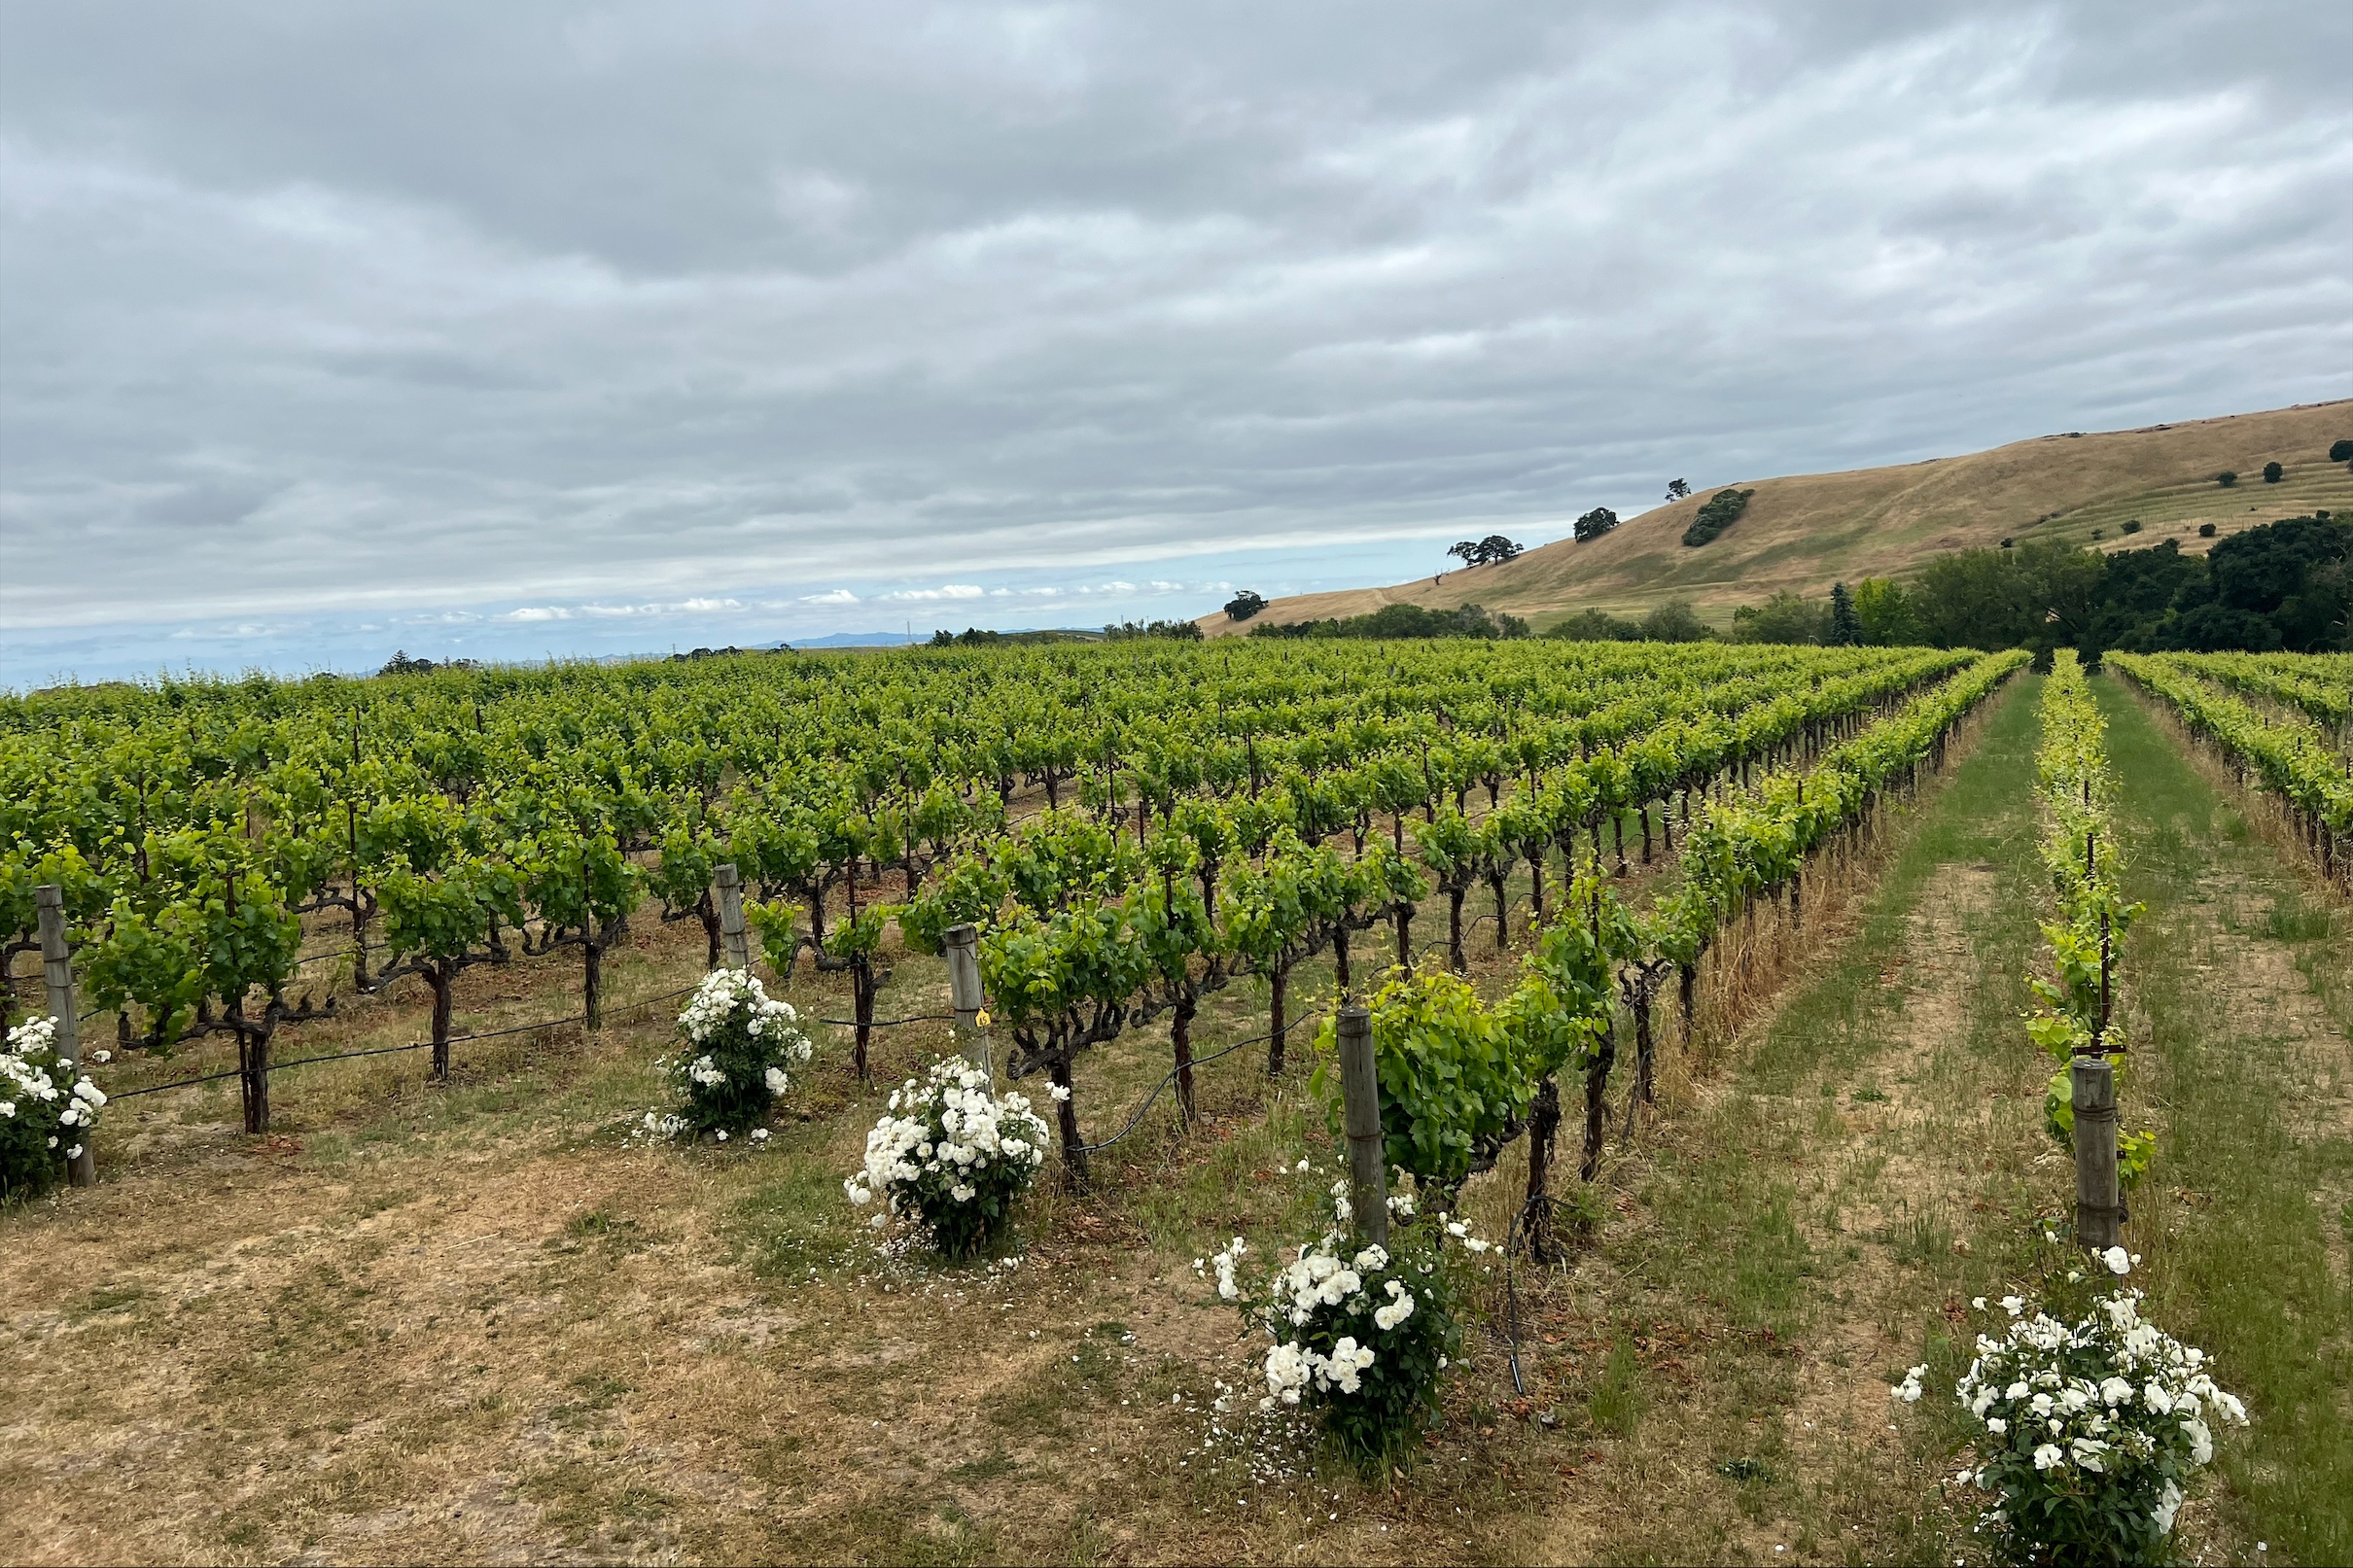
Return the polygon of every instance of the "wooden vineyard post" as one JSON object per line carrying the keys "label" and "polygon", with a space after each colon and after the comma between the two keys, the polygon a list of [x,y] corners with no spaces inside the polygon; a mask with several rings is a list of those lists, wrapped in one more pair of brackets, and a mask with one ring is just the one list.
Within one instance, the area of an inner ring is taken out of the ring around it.
{"label": "wooden vineyard post", "polygon": [[2121,1227],[2119,1196],[2117,1114],[2112,1064],[2103,1057],[2079,1055],[2072,1060],[2071,1071],[2077,1183],[2076,1237],[2082,1246],[2101,1252],[2119,1243]]}
{"label": "wooden vineyard post", "polygon": [[740,875],[732,862],[715,866],[713,876],[718,901],[723,951],[728,966],[747,974],[751,973],[751,959],[745,923]]}
{"label": "wooden vineyard post", "polygon": [[[80,1075],[77,999],[65,931],[61,887],[47,883],[36,888],[37,922],[44,962],[47,1009],[55,1021],[53,1045],[58,1061],[60,1089],[69,1094]],[[95,1183],[94,1153],[87,1129],[80,1139],[80,1153],[68,1161],[69,1180],[73,1187],[90,1187]]]}
{"label": "wooden vineyard post", "polygon": [[954,1034],[960,1053],[993,1078],[991,1038],[981,1022],[984,998],[977,958],[977,931],[972,923],[952,924],[942,935],[949,971]]}
{"label": "wooden vineyard post", "polygon": [[1370,1243],[1387,1246],[1389,1234],[1386,1162],[1379,1100],[1379,1088],[1369,1010],[1359,1004],[1341,1008],[1336,1023],[1344,1104],[1344,1122],[1349,1156],[1352,1220],[1356,1231]]}

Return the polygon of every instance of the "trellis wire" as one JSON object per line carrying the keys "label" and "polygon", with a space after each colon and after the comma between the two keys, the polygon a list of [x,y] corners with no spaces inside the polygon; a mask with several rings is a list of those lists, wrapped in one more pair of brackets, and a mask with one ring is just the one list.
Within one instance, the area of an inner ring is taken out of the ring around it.
{"label": "trellis wire", "polygon": [[[264,1070],[270,1072],[302,1065],[428,1049],[436,1043],[428,1040],[398,1045],[329,1054],[268,1063]],[[445,1043],[452,1046],[570,1026],[585,1022],[585,1013],[450,1037]],[[110,1101],[194,1086],[240,1076],[242,1068],[231,1069],[109,1094]],[[698,989],[699,984],[616,1005],[610,1011],[626,1012],[675,999]]]}
{"label": "trellis wire", "polygon": [[[1155,1086],[1119,1132],[1102,1142],[1080,1145],[1072,1152],[1093,1153],[1116,1144],[1134,1132],[1160,1094],[1174,1082],[1181,1068],[1172,1068]],[[1186,1066],[1198,1067],[1251,1045],[1266,1043],[1274,1038],[1276,1030],[1229,1044],[1205,1056],[1194,1058]],[[1320,1012],[1311,1012],[1298,1019],[1288,1021],[1281,1032],[1285,1036],[1299,1025],[1321,1016]]]}
{"label": "trellis wire", "polygon": [[[330,1054],[269,1063],[265,1070],[273,1072],[298,1066],[426,1049],[436,1043],[430,1040]],[[584,1023],[585,1013],[450,1037],[446,1044],[453,1046]],[[200,1085],[238,1077],[242,1069],[230,1069],[111,1094],[110,1101]],[[679,998],[698,989],[699,984],[614,1006],[610,1012],[626,1012]],[[953,1013],[868,1021],[868,1028],[891,1028],[919,1023],[953,1021]],[[846,1028],[857,1027],[857,1020],[821,1018],[818,1023]],[[104,1008],[84,1017],[96,1017]],[[345,954],[319,957],[350,957]]]}

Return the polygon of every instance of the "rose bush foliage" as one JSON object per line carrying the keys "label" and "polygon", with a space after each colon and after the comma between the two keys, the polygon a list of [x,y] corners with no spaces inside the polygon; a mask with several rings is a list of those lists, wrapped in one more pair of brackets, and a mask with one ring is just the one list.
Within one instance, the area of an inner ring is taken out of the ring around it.
{"label": "rose bush foliage", "polygon": [[908,1080],[889,1098],[887,1113],[868,1134],[863,1167],[844,1184],[849,1200],[861,1207],[882,1201],[878,1226],[890,1216],[904,1217],[927,1231],[942,1254],[959,1259],[980,1255],[997,1247],[1010,1227],[1015,1205],[1044,1162],[1049,1130],[1022,1094],[992,1095],[989,1074],[966,1061],[951,1058],[935,1063],[925,1076]]}

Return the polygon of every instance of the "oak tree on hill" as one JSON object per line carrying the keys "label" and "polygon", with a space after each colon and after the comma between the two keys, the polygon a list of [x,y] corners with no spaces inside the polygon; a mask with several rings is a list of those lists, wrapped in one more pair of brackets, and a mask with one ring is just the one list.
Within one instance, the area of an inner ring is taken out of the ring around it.
{"label": "oak tree on hill", "polygon": [[1501,534],[1493,534],[1480,540],[1462,540],[1450,547],[1447,554],[1461,558],[1467,568],[1493,563],[1508,562],[1523,553],[1524,547]]}

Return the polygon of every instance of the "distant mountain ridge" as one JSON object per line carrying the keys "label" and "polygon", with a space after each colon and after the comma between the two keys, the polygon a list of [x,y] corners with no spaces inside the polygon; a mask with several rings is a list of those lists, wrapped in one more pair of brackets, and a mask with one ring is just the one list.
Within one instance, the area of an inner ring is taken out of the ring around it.
{"label": "distant mountain ridge", "polygon": [[[1734,609],[1789,589],[1818,598],[1836,581],[1909,575],[1943,550],[2056,539],[2105,549],[2147,546],[2171,538],[2192,552],[2211,547],[2198,526],[2212,522],[2217,537],[2317,508],[2353,512],[2353,471],[2327,457],[2332,442],[2353,436],[2353,400],[2114,432],[2066,433],[2024,440],[1969,455],[1826,474],[1729,479],[1694,487],[1690,496],[1640,513],[1595,541],[1562,540],[1504,562],[1392,585],[1275,599],[1249,623],[1234,623],[1221,610],[1199,618],[1208,636],[1246,634],[1251,625],[1353,616],[1398,602],[1442,610],[1474,603],[1544,625],[1586,608],[1635,615],[1670,599],[1689,599],[1704,618],[1722,624]],[[1681,540],[1702,507],[1723,489],[1752,491],[1736,521],[1704,545],[1686,546]],[[2265,465],[2281,464],[2279,483],[2264,482]],[[2215,480],[2225,470],[2238,475],[2230,488]]]}

